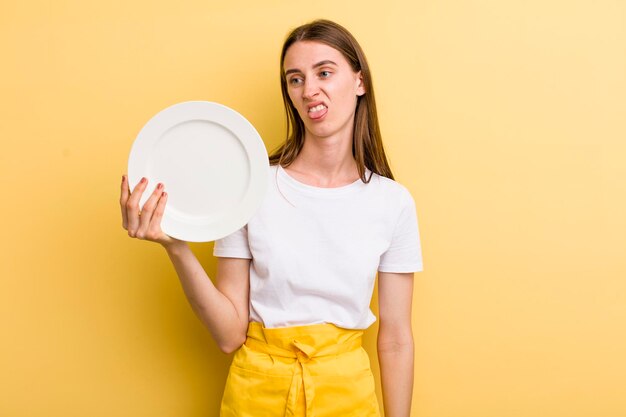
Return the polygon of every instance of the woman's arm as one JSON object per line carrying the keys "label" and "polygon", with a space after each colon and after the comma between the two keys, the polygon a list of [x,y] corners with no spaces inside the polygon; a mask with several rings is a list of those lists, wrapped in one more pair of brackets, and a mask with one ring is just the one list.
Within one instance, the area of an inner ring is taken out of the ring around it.
{"label": "woman's arm", "polygon": [[209,330],[222,351],[229,353],[237,349],[245,342],[248,324],[249,308],[248,300],[250,259],[224,258],[218,259],[216,286],[210,279],[186,242],[170,237],[163,232],[160,225],[165,209],[167,198],[163,185],[159,184],[153,191],[140,212],[139,203],[142,194],[146,189],[148,182],[144,177],[131,194],[126,174],[122,178],[120,201],[123,228],[127,230],[130,237],[159,243],[165,248],[176,270],[186,296],[196,314]]}
{"label": "woman's arm", "polygon": [[378,288],[379,308],[379,327],[377,344],[379,362],[380,366],[384,408],[386,417],[408,417],[410,413],[413,389],[414,371],[414,344],[411,323],[411,314],[413,290],[413,273],[395,273],[379,272]]}
{"label": "woman's arm", "polygon": [[209,330],[220,349],[227,354],[236,350],[245,342],[249,320],[249,275],[250,259],[218,258],[217,266],[216,285],[214,285],[187,244],[183,242],[180,244],[170,245],[165,248],[175,268],[186,296],[194,312]]}

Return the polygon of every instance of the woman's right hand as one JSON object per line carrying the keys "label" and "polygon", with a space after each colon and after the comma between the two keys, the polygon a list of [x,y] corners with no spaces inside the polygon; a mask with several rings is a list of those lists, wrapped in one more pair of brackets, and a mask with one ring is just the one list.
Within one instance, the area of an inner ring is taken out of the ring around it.
{"label": "woman's right hand", "polygon": [[165,247],[182,241],[171,237],[163,232],[160,225],[164,213],[167,200],[167,193],[165,193],[163,184],[159,183],[152,194],[145,203],[141,211],[139,208],[139,201],[148,184],[148,180],[144,178],[138,183],[132,193],[130,192],[127,175],[123,175],[122,179],[121,190],[120,203],[122,215],[123,227],[127,230],[130,237],[159,243]]}

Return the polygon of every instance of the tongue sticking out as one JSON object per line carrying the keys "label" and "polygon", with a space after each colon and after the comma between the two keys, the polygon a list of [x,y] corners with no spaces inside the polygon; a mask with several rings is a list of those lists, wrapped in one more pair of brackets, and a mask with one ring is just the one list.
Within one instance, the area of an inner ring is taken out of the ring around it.
{"label": "tongue sticking out", "polygon": [[323,105],[319,105],[310,109],[309,108],[308,114],[311,119],[318,119],[324,116],[327,112],[327,107]]}

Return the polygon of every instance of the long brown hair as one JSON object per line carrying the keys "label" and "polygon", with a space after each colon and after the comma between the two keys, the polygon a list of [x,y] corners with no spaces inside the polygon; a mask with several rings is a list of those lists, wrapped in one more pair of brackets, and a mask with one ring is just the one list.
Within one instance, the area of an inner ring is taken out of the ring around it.
{"label": "long brown hair", "polygon": [[289,34],[284,43],[280,59],[280,71],[281,87],[287,122],[287,140],[270,155],[270,164],[286,167],[292,163],[300,152],[304,143],[304,125],[288,95],[288,88],[284,68],[284,58],[289,47],[299,41],[314,41],[323,43],[339,51],[347,60],[355,72],[361,71],[365,93],[357,98],[353,132],[352,153],[356,161],[361,180],[366,183],[372,178],[366,178],[366,168],[374,173],[393,179],[393,175],[389,166],[384,150],[378,121],[372,79],[365,55],[355,38],[342,26],[331,21],[322,19],[313,21],[298,27]]}

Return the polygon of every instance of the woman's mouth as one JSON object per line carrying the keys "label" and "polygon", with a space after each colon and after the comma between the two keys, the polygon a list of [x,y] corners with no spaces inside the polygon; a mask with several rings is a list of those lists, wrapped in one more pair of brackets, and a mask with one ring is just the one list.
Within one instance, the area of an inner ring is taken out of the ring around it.
{"label": "woman's mouth", "polygon": [[313,107],[309,108],[308,113],[309,118],[314,119],[319,119],[323,117],[327,112],[327,108],[324,104],[320,104]]}

